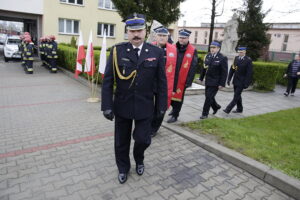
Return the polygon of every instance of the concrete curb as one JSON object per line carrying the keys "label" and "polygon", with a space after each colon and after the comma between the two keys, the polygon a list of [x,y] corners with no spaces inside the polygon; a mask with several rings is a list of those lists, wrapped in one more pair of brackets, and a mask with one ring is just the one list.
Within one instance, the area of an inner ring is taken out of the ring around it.
{"label": "concrete curb", "polygon": [[292,197],[296,199],[300,199],[300,181],[281,172],[277,170],[271,168],[257,161],[250,158],[230,149],[218,144],[213,141],[205,139],[199,135],[192,133],[176,125],[168,124],[163,122],[162,126],[187,139],[195,144],[227,161],[240,168],[246,171],[262,180],[271,185],[275,187]]}

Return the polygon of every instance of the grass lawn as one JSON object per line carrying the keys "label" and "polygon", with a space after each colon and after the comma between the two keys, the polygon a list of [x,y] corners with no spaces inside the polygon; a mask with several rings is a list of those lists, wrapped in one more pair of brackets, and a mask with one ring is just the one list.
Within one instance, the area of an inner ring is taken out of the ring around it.
{"label": "grass lawn", "polygon": [[239,119],[225,119],[215,118],[183,124],[185,126],[195,130],[202,134],[211,134],[215,136],[220,143],[243,154],[272,167],[280,170],[289,175],[300,179],[300,108],[296,108],[277,112],[260,115]]}

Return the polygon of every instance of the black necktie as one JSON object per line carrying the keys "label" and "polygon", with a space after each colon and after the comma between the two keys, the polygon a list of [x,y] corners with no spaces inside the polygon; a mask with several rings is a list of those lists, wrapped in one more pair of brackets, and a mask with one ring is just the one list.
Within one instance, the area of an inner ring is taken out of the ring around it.
{"label": "black necktie", "polygon": [[138,53],[140,49],[138,48],[134,48],[135,53],[137,60],[139,58],[139,54]]}

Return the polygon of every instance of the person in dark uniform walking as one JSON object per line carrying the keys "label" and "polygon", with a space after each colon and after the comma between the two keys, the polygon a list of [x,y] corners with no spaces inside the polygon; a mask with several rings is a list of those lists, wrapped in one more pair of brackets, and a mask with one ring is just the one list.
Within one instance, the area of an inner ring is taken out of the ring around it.
{"label": "person in dark uniform walking", "polygon": [[58,59],[57,50],[57,43],[55,41],[55,37],[54,35],[50,35],[49,38],[49,42],[47,46],[47,55],[49,67],[50,72],[55,73],[57,72],[57,57]]}
{"label": "person in dark uniform walking", "polygon": [[216,112],[222,107],[216,102],[215,97],[219,89],[226,86],[225,85],[228,72],[228,64],[227,57],[222,55],[220,52],[221,44],[217,41],[213,41],[210,45],[210,53],[205,56],[204,65],[205,66],[202,72],[200,77],[200,81],[204,81],[203,80],[205,76],[205,100],[203,108],[202,115],[199,119],[207,119],[209,112],[211,106],[213,110],[213,114],[214,114],[218,113]]}
{"label": "person in dark uniform walking", "polygon": [[[174,80],[176,64],[177,52],[176,47],[168,42],[169,30],[165,27],[161,26],[154,29],[155,34],[156,32],[155,39],[156,41],[152,44],[156,45],[164,50],[164,56],[166,63],[165,68],[167,80],[168,92],[168,108],[170,107],[173,89]],[[155,107],[156,107],[151,126],[152,126],[152,131],[151,136],[154,137],[157,133],[162,123],[164,116],[165,115],[160,115],[156,112],[160,111],[157,108],[158,103],[159,99],[155,97]]]}
{"label": "person in dark uniform walking", "polygon": [[24,68],[25,72],[29,74],[33,74],[33,63],[34,57],[33,59],[34,49],[34,43],[32,41],[30,36],[28,35],[29,36],[25,36],[24,42],[25,40],[24,51],[24,55],[23,59],[25,62]]}
{"label": "person in dark uniform walking", "polygon": [[172,123],[176,122],[182,107],[184,99],[184,96],[186,88],[191,86],[193,82],[196,70],[198,63],[198,59],[197,50],[194,46],[189,43],[189,37],[192,32],[186,29],[181,29],[183,30],[179,30],[179,38],[177,44],[176,42],[177,54],[176,69],[175,74],[173,92],[171,104],[173,110],[168,114],[171,116],[166,123]]}
{"label": "person in dark uniform walking", "polygon": [[[164,55],[163,50],[153,45],[144,42],[146,33],[145,26],[145,19],[144,15],[134,13],[125,20],[129,42],[126,42],[115,45],[111,50],[108,62],[106,66],[102,87],[102,102],[101,109],[105,118],[112,120],[115,118],[115,152],[116,162],[119,172],[118,179],[121,184],[126,182],[131,165],[129,156],[130,150],[131,134],[135,141],[133,149],[133,156],[136,163],[136,173],[141,176],[145,171],[144,158],[144,151],[151,145],[151,122],[153,118],[154,108],[154,93],[156,85],[156,95],[159,101],[157,107],[159,115],[164,115],[167,107],[167,86],[165,68]],[[134,123],[134,130],[132,131],[133,121]],[[115,84],[115,92],[114,89],[114,82]]]}
{"label": "person in dark uniform walking", "polygon": [[42,66],[45,66],[45,39],[46,41],[45,37],[41,37],[40,40],[39,48],[41,61],[42,61]]}
{"label": "person in dark uniform walking", "polygon": [[295,57],[295,59],[291,62],[289,64],[285,74],[285,75],[283,76],[288,78],[288,83],[286,91],[284,94],[286,96],[288,96],[291,92],[291,96],[294,96],[295,91],[297,86],[298,80],[300,77],[300,54],[296,54]]}
{"label": "person in dark uniform walking", "polygon": [[252,79],[253,68],[252,65],[252,61],[250,57],[246,56],[246,47],[238,47],[238,51],[239,55],[235,57],[234,62],[230,69],[228,78],[227,83],[228,87],[230,84],[231,80],[234,74],[233,82],[234,88],[234,95],[233,99],[229,104],[223,111],[228,114],[230,113],[234,106],[236,105],[237,109],[231,112],[236,113],[242,113],[243,111],[242,99],[241,95],[243,90],[247,88],[248,88],[251,83]]}

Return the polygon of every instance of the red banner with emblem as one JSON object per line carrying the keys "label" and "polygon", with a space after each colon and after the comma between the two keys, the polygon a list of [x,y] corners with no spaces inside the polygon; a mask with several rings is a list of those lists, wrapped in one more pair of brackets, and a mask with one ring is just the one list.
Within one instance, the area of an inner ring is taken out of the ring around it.
{"label": "red banner with emblem", "polygon": [[171,44],[167,43],[166,48],[166,75],[167,79],[168,97],[168,109],[171,104],[171,100],[173,91],[174,81],[176,65],[177,55],[177,51],[176,46],[175,46]]}
{"label": "red banner with emblem", "polygon": [[[175,73],[177,56],[177,51],[176,46],[173,45],[169,43],[167,43],[166,46],[166,63],[165,68],[167,80],[167,84],[168,102],[168,108],[170,107],[171,103],[172,94],[173,90]],[[151,44],[157,45],[156,41]]]}
{"label": "red banner with emblem", "polygon": [[186,50],[181,66],[179,73],[178,81],[176,89],[176,92],[173,94],[172,99],[173,101],[177,101],[181,102],[183,97],[183,93],[184,91],[187,78],[188,74],[193,58],[195,50],[195,46],[194,48],[191,44],[189,44]]}

